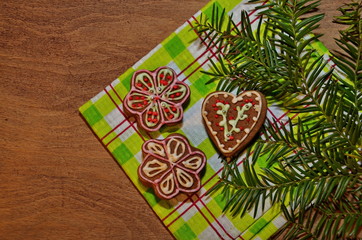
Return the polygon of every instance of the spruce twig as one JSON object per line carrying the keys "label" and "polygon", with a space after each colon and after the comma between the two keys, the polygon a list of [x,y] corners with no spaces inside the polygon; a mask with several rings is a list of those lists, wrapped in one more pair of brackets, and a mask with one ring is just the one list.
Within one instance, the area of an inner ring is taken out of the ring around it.
{"label": "spruce twig", "polygon": [[[212,40],[208,44],[218,47],[221,61],[213,64],[212,72],[205,72],[213,77],[209,82],[217,81],[219,90],[240,92],[251,89],[262,91],[273,103],[278,103],[292,113],[298,113],[299,117],[281,124],[276,118],[264,125],[263,135],[247,151],[246,159],[243,163],[241,173],[236,162],[225,166],[221,181],[213,188],[212,192],[221,190],[226,201],[225,211],[231,211],[233,215],[242,215],[253,209],[256,215],[260,203],[263,210],[267,200],[271,201],[272,205],[281,203],[281,208],[288,222],[282,229],[287,238],[315,239],[354,238],[361,232],[362,221],[360,192],[362,188],[362,53],[362,25],[361,18],[362,0],[355,1],[340,8],[342,16],[336,18],[336,23],[347,24],[347,29],[340,32],[341,38],[336,41],[343,51],[333,53],[333,60],[338,68],[336,73],[333,68],[328,69],[328,63],[312,46],[321,35],[313,35],[312,31],[318,28],[323,15],[315,13],[320,1],[308,0],[272,0],[260,8],[260,18],[256,31],[252,30],[251,22],[246,12],[241,13],[241,23],[240,27],[223,11],[214,7],[211,19],[203,18],[196,27],[197,31]],[[267,167],[258,171],[257,163],[265,160]],[[318,225],[317,229],[310,225],[310,219],[314,219]]]}

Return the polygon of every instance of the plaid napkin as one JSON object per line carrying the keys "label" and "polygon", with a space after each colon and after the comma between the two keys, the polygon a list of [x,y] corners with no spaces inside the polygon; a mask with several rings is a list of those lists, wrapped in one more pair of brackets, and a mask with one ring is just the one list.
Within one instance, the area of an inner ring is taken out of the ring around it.
{"label": "plaid napkin", "polygon": [[[206,46],[192,29],[201,12],[206,15],[211,16],[213,2],[214,3],[239,19],[241,9],[248,10],[253,24],[257,19],[257,13],[254,9],[256,5],[246,4],[237,0],[215,0],[208,4],[149,53],[92,99],[83,105],[79,110],[100,140],[107,148],[122,167],[135,186],[147,201],[153,210],[175,238],[188,240],[195,239],[266,239],[276,232],[285,222],[278,209],[268,207],[263,211],[259,211],[256,218],[250,213],[241,218],[231,216],[227,213],[221,213],[225,203],[221,194],[217,193],[206,195],[207,191],[216,184],[223,169],[219,156],[208,137],[202,122],[201,113],[201,104],[205,96],[216,89],[216,84],[204,85],[211,77],[200,73],[200,70],[208,70],[211,66],[209,59],[218,60],[215,49]],[[138,180],[137,169],[142,160],[141,145],[150,138],[164,138],[173,132],[180,133],[187,137],[192,145],[204,151],[208,159],[205,173],[202,178],[202,187],[199,192],[189,195],[181,195],[171,200],[161,200],[156,197],[152,189],[146,187]],[[163,127],[160,132],[149,133],[139,129],[134,118],[126,116],[122,105],[123,99],[129,91],[131,77],[136,70],[143,69],[153,70],[161,66],[169,66],[176,71],[178,79],[188,84],[191,90],[190,102],[185,110],[183,122],[173,127]],[[268,118],[274,117],[281,123],[285,122],[288,117],[296,117],[274,106],[269,106],[268,113]],[[313,47],[328,58],[326,48],[320,43],[315,43]],[[265,167],[263,160],[258,162],[259,167]],[[240,164],[243,159],[239,159]]]}

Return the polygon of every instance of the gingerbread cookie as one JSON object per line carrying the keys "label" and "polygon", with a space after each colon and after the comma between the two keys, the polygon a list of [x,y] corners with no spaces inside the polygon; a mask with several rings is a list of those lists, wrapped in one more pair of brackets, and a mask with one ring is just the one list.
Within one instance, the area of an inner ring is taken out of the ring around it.
{"label": "gingerbread cookie", "polygon": [[200,150],[190,146],[189,141],[183,136],[179,134],[172,134],[163,140],[158,140],[152,139],[145,142],[142,147],[143,157],[143,161],[138,169],[138,174],[141,181],[147,186],[153,187],[154,190],[157,196],[162,199],[170,199],[182,192],[185,193],[192,193],[198,191],[201,185],[199,173],[204,168],[206,161],[205,154]]}
{"label": "gingerbread cookie", "polygon": [[156,131],[160,129],[163,124],[174,124],[180,122],[183,117],[183,111],[182,104],[186,102],[190,95],[190,89],[186,84],[177,80],[176,73],[171,68],[165,67],[161,67],[153,71],[141,70],[134,73],[131,82],[131,88],[124,101],[124,107],[127,112],[132,115],[135,115],[139,126],[148,131]]}
{"label": "gingerbread cookie", "polygon": [[226,92],[215,92],[208,95],[205,99],[202,106],[202,116],[208,133],[211,139],[221,153],[225,156],[229,158],[245,148],[248,143],[252,140],[263,124],[265,120],[267,108],[267,103],[265,98],[259,91],[246,91],[237,96]]}

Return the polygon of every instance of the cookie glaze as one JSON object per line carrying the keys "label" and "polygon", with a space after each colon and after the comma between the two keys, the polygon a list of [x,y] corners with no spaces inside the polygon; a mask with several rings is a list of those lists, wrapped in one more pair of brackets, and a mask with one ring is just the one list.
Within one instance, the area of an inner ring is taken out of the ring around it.
{"label": "cookie glaze", "polygon": [[205,99],[202,106],[202,115],[208,134],[220,152],[225,156],[230,157],[243,149],[255,135],[259,130],[265,120],[267,107],[267,103],[265,98],[259,91],[246,91],[237,96],[227,92],[215,92],[208,95]]}
{"label": "cookie glaze", "polygon": [[190,96],[190,89],[186,84],[177,80],[176,73],[171,68],[165,67],[160,67],[154,71],[142,70],[135,72],[132,78],[130,92],[125,96],[124,106],[125,110],[132,115],[135,115],[139,126],[148,131],[156,131],[166,124],[174,124],[181,121],[183,117],[183,110],[182,106]]}
{"label": "cookie glaze", "polygon": [[197,191],[200,189],[201,185],[199,174],[204,167],[206,162],[206,155],[200,150],[190,146],[189,141],[183,136],[179,134],[172,134],[163,140],[152,139],[145,142],[142,147],[143,157],[143,161],[138,169],[138,174],[140,179],[144,184],[153,188],[157,196],[162,199],[170,199],[181,193],[192,193]]}

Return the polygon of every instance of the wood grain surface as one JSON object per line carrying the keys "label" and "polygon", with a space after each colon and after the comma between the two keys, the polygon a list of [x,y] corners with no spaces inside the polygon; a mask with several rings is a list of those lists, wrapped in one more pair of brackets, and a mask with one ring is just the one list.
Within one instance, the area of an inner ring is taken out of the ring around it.
{"label": "wood grain surface", "polygon": [[[44,0],[1,0],[0,5],[0,222],[0,239],[146,239],[150,240],[172,239],[171,235],[158,219],[121,169],[92,133],[78,113],[78,107],[95,95],[165,38],[209,0],[62,0],[58,1]],[[332,38],[337,36],[337,29],[341,27],[331,23],[332,16],[339,14],[335,10],[343,1],[322,0],[321,11],[326,13],[326,17],[318,32],[326,33],[322,40],[329,48],[336,48]]]}

